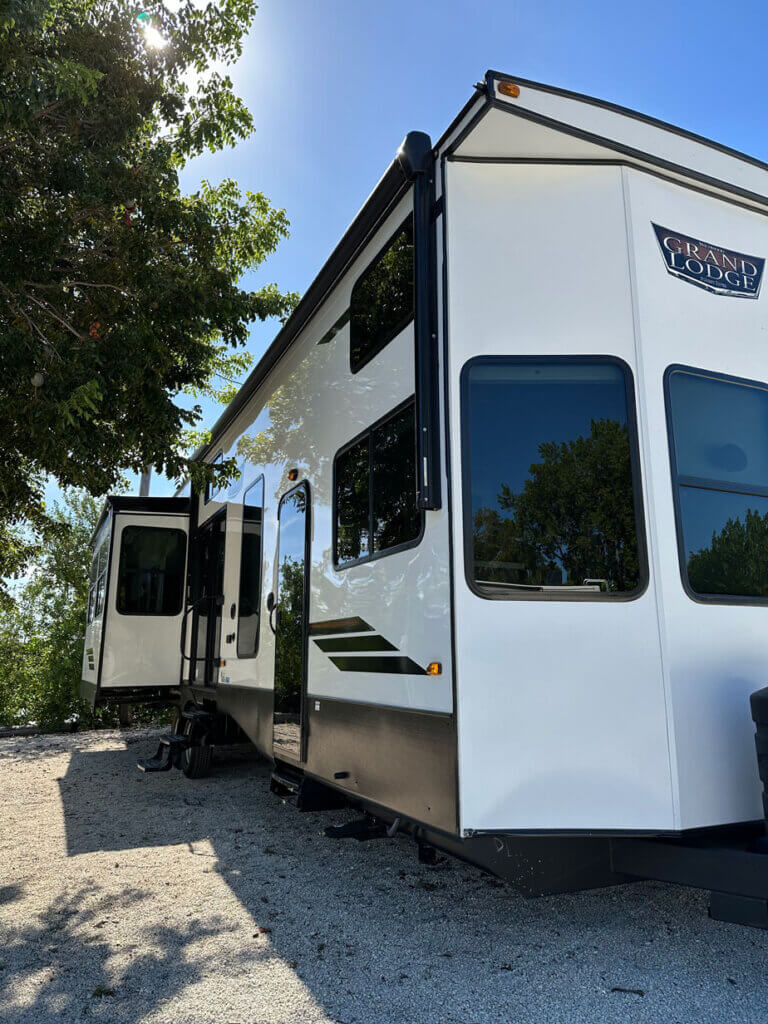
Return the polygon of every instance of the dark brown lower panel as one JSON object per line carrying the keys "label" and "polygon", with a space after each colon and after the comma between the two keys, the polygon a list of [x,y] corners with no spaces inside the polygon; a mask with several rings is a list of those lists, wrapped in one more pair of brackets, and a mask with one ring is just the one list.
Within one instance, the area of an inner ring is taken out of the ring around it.
{"label": "dark brown lower panel", "polygon": [[263,756],[272,759],[273,691],[261,688],[222,685],[215,687],[182,687],[182,707],[191,699],[198,703],[214,705],[217,710],[228,715],[236,722]]}
{"label": "dark brown lower panel", "polygon": [[454,716],[314,697],[309,697],[309,726],[307,772],[336,786],[355,798],[369,801],[400,815],[451,833],[457,831],[456,780],[456,734]]}
{"label": "dark brown lower panel", "polygon": [[599,888],[623,883],[628,879],[612,869],[610,857],[610,843],[608,839],[587,837],[482,836],[463,839],[425,832],[421,838],[453,856],[473,864],[505,880],[520,894],[531,897]]}

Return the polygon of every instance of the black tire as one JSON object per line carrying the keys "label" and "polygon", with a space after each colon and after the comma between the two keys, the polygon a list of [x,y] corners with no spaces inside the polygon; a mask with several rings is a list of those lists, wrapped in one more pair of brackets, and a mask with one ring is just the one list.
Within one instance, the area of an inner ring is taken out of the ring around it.
{"label": "black tire", "polygon": [[[181,769],[186,778],[197,779],[207,776],[211,770],[213,749],[207,742],[207,735],[203,734],[199,736],[200,745],[190,747],[181,753]],[[195,726],[192,720],[183,718],[179,715],[174,730],[190,737]]]}

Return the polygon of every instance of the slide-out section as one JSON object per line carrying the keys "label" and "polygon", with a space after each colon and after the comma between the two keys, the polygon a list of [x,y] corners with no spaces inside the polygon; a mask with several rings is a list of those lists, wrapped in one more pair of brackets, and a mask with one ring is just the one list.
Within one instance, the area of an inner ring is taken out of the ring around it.
{"label": "slide-out section", "polygon": [[180,682],[182,631],[184,622],[189,526],[189,503],[187,499],[135,498],[110,497],[95,536],[91,589],[89,600],[81,693],[89,700],[152,700]]}

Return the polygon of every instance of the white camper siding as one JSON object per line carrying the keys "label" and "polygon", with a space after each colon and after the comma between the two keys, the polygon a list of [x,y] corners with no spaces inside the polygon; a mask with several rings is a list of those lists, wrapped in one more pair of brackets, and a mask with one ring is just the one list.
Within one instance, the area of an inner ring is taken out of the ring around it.
{"label": "white camper siding", "polygon": [[118,589],[122,536],[125,529],[132,526],[175,529],[188,534],[188,515],[182,515],[117,512],[114,516],[113,537],[107,594],[108,624],[105,634],[100,683],[101,690],[138,687],[177,686],[180,678],[180,648],[183,613],[183,598],[178,615],[121,614],[118,610]]}
{"label": "white camper siding", "polygon": [[[297,467],[300,481],[309,481],[311,495],[310,623],[358,615],[397,648],[398,652],[425,667],[430,661],[441,661],[443,674],[436,676],[340,671],[312,641],[309,646],[308,687],[309,695],[435,712],[453,711],[450,637],[447,510],[425,513],[425,530],[419,545],[339,570],[334,567],[332,514],[334,458],[339,449],[415,393],[413,322],[355,375],[350,370],[348,321],[331,340],[318,344],[348,308],[353,285],[412,210],[409,194],[384,221],[327,300],[264,383],[220,444],[226,457],[245,454],[242,483],[237,485],[236,502],[242,502],[244,488],[262,472],[265,477],[262,606],[258,657],[238,660],[235,643],[222,642],[221,655],[226,661],[218,684],[273,687],[274,637],[270,629],[264,599],[274,588],[278,506],[281,496],[293,486],[287,472]],[[223,639],[237,627],[229,618],[230,605],[238,600],[240,550],[239,515],[227,529]],[[222,506],[218,500],[199,505],[201,522]]]}
{"label": "white camper siding", "polygon": [[653,504],[654,574],[659,581],[664,654],[681,810],[675,827],[686,829],[763,817],[748,694],[768,683],[768,607],[695,601],[685,593],[679,565],[663,384],[665,370],[674,363],[768,383],[768,320],[765,287],[758,301],[715,295],[668,274],[651,222],[741,252],[768,256],[768,217],[627,169],[625,173],[634,247],[639,335],[643,356],[643,398],[647,421],[655,426],[648,436],[647,488]]}
{"label": "white camper siding", "polygon": [[727,189],[746,192],[757,202],[768,202],[768,173],[760,162],[677,129],[577,95],[560,93],[520,79],[520,95],[515,98],[505,97],[494,84],[494,99],[498,107],[487,112],[477,127],[456,151],[461,156],[518,157],[557,157],[567,159],[627,159],[640,162],[645,157],[663,167],[666,174],[697,176],[714,188],[719,182]]}
{"label": "white camper siding", "polygon": [[[637,388],[637,366],[621,168],[614,167],[497,164],[451,161],[446,164],[447,300],[453,491],[453,542],[456,560],[455,576],[460,822],[462,830],[666,829],[674,827],[675,817],[654,581],[633,600],[487,600],[470,591],[464,575],[459,379],[463,365],[477,355],[567,356],[596,354],[620,358],[631,368]],[[641,472],[645,476],[645,456],[640,450]]]}

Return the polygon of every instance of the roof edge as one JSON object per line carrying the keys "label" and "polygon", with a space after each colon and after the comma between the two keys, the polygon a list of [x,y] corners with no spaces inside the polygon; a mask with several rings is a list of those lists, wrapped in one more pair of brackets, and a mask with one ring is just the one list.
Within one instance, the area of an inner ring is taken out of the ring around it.
{"label": "roof edge", "polygon": [[485,84],[489,97],[493,96],[493,81],[508,81],[521,86],[595,106],[647,124],[716,150],[724,154],[752,165],[762,170],[768,171],[768,163],[734,148],[718,142],[707,137],[631,108],[607,101],[585,94],[493,70],[487,70],[485,78]]}
{"label": "roof edge", "polygon": [[311,319],[389,209],[397,202],[419,174],[426,172],[432,159],[432,143],[428,134],[418,131],[411,131],[405,137],[394,158],[286,322],[211,429],[211,440],[205,445],[201,445],[193,454],[192,461],[201,461],[216,448],[218,440],[243,409],[251,397],[297,336]]}

